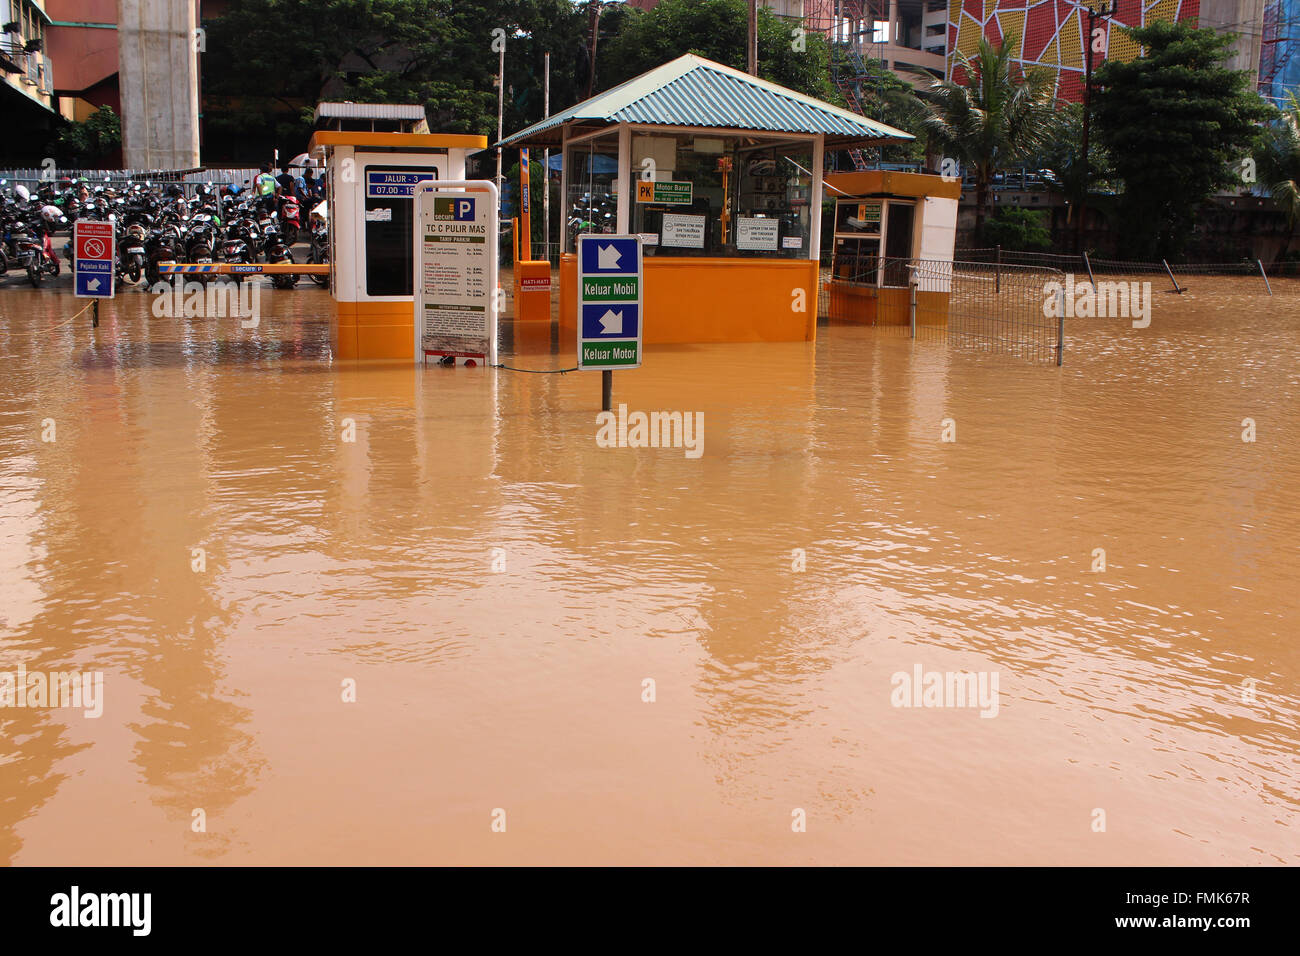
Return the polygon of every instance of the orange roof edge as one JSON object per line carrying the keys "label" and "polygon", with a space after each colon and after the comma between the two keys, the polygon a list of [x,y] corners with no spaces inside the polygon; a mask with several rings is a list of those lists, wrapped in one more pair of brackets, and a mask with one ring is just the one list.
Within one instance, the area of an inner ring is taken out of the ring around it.
{"label": "orange roof edge", "polygon": [[398,147],[413,150],[438,149],[464,149],[472,152],[487,148],[487,137],[479,135],[430,133],[426,134],[382,132],[317,130],[312,136],[307,151],[313,153],[325,147],[350,146],[359,148],[370,147]]}
{"label": "orange roof edge", "polygon": [[833,198],[845,194],[852,196],[865,196],[877,193],[884,193],[901,196],[960,199],[962,189],[961,182],[955,179],[947,180],[940,176],[926,173],[908,173],[897,171],[872,170],[856,172],[825,173],[824,182]]}

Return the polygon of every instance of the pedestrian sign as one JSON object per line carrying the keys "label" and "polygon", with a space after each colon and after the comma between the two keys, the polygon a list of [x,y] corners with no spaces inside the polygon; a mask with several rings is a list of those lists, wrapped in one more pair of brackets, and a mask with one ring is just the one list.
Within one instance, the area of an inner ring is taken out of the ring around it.
{"label": "pedestrian sign", "polygon": [[641,240],[639,236],[581,235],[578,240],[578,369],[634,368],[640,366],[642,351],[642,269]]}
{"label": "pedestrian sign", "polygon": [[74,289],[76,297],[103,298],[112,298],[115,291],[114,286],[115,238],[113,222],[92,220],[77,220],[74,224]]}

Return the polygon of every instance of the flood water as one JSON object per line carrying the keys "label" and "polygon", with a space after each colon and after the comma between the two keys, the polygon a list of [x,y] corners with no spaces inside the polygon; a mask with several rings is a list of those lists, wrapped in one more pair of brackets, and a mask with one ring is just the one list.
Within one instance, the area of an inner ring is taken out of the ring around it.
{"label": "flood water", "polygon": [[[30,291],[11,278],[0,291],[0,670],[103,672],[103,716],[49,707],[0,709],[0,860],[13,864],[382,863],[1294,864],[1300,861],[1300,412],[1300,298],[1209,280],[1182,296],[1158,296],[1149,329],[1103,318],[1070,322],[1064,369],[997,360],[859,327],[821,327],[816,344],[649,347],[644,367],[614,375],[614,399],[631,410],[703,412],[703,451],[598,446],[599,374],[548,375],[331,362],[325,291],[263,292],[261,326],[244,330],[237,319],[153,318],[145,293],[121,293],[93,332],[66,285]],[[894,707],[895,673],[996,673],[997,716],[969,707]],[[534,348],[501,360],[530,368],[562,368],[566,359]]]}

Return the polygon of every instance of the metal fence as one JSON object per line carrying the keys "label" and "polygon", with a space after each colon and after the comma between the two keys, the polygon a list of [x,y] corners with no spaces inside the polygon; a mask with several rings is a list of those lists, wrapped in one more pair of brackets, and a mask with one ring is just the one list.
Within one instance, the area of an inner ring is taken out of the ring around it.
{"label": "metal fence", "polygon": [[[1005,265],[1026,265],[1055,269],[1091,280],[1098,276],[1143,279],[1162,284],[1167,291],[1181,292],[1190,289],[1198,293],[1238,293],[1256,291],[1262,294],[1300,293],[1300,283],[1288,281],[1300,277],[1300,260],[1265,263],[1259,259],[1245,259],[1224,263],[1171,263],[1165,260],[1150,262],[1094,258],[1085,253],[1080,255],[1011,251],[993,247],[956,250],[958,259]],[[1234,277],[1245,283],[1196,282],[1204,277]]]}
{"label": "metal fence", "polygon": [[43,185],[57,182],[60,178],[68,177],[74,180],[85,177],[92,187],[109,184],[118,189],[129,183],[149,182],[154,183],[179,184],[189,197],[201,183],[249,185],[260,170],[249,168],[216,168],[193,171],[120,169],[110,170],[100,169],[26,168],[22,169],[0,169],[0,179],[4,179],[9,187],[20,184],[26,186],[33,194]]}
{"label": "metal fence", "polygon": [[1064,320],[1046,306],[1053,293],[1051,283],[1063,283],[1064,273],[1046,266],[1003,264],[982,262],[878,258],[866,257],[848,270],[841,266],[839,276],[823,270],[818,316],[829,323],[867,325],[886,333],[942,341],[953,347],[1029,362],[1062,364],[1064,356]]}

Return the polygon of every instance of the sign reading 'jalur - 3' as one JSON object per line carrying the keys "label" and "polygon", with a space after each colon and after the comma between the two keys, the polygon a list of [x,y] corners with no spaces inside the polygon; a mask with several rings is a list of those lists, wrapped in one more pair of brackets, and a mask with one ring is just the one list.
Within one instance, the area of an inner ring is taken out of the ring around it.
{"label": "sign reading 'jalur - 3'", "polygon": [[583,235],[578,238],[578,369],[634,368],[641,365],[642,325],[642,266],[640,236]]}

